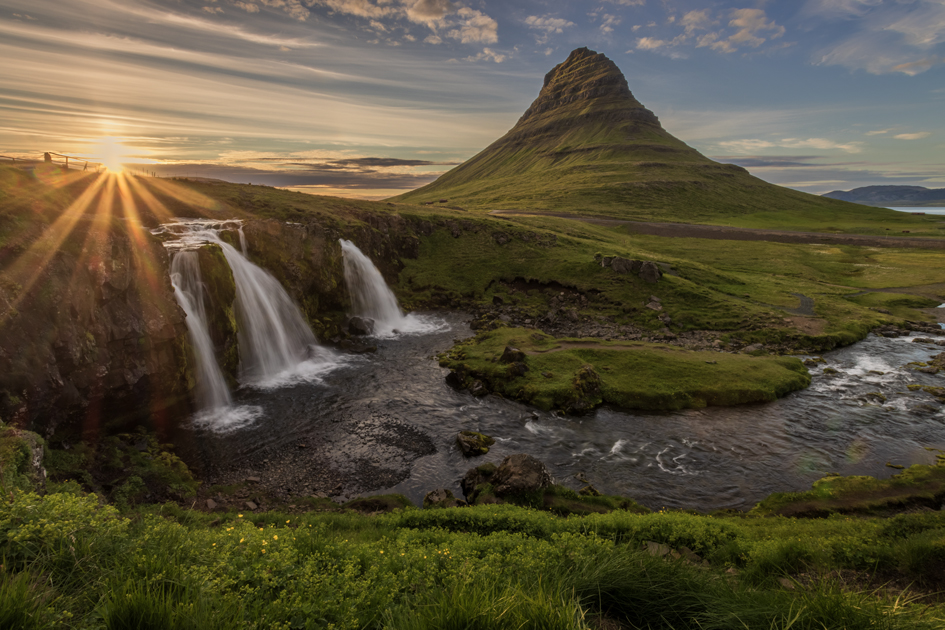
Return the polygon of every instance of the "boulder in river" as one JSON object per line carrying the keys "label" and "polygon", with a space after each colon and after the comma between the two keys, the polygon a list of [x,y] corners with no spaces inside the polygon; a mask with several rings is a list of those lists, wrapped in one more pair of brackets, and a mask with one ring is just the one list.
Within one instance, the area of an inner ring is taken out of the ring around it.
{"label": "boulder in river", "polygon": [[351,335],[369,335],[373,333],[375,323],[373,319],[364,317],[355,316],[350,318],[348,325],[348,330]]}
{"label": "boulder in river", "polygon": [[539,460],[527,454],[515,454],[506,457],[493,474],[490,481],[494,492],[497,497],[502,497],[536,491],[549,486],[553,483],[552,477],[543,463]]}
{"label": "boulder in river", "polygon": [[481,455],[485,455],[489,451],[489,447],[495,443],[495,439],[490,436],[478,432],[470,431],[461,431],[457,436],[456,443],[464,456],[469,457]]}

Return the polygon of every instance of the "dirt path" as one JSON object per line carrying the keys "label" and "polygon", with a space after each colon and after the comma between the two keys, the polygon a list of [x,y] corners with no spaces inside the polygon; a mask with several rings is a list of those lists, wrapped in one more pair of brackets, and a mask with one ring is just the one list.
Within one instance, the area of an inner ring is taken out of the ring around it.
{"label": "dirt path", "polygon": [[852,234],[835,234],[781,230],[761,229],[695,224],[644,222],[597,217],[592,217],[563,213],[545,213],[509,210],[496,210],[489,213],[498,216],[550,216],[576,220],[598,225],[610,226],[629,225],[633,233],[655,236],[725,240],[760,241],[787,243],[831,244],[899,248],[945,249],[945,240],[929,237],[904,237],[900,235],[882,237]]}

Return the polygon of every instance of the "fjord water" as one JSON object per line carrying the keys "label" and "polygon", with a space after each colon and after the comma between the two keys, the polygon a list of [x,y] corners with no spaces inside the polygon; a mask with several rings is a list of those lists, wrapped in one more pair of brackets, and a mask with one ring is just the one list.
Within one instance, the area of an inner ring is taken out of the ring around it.
{"label": "fjord water", "polygon": [[441,325],[438,320],[411,314],[405,315],[401,309],[395,296],[372,261],[350,240],[338,239],[342,249],[345,282],[351,300],[353,315],[374,320],[374,335],[378,337],[388,337],[405,333],[429,333]]}
{"label": "fjord water", "polygon": [[922,213],[930,215],[945,215],[945,207],[887,207],[889,209],[901,212],[912,213]]}
{"label": "fjord water", "polygon": [[[928,394],[907,391],[907,383],[935,384],[936,377],[914,372],[907,364],[934,355],[940,348],[910,342],[912,337],[893,339],[871,336],[856,345],[826,354],[827,363],[812,368],[813,385],[770,404],[661,413],[637,413],[604,408],[584,417],[560,416],[493,396],[477,398],[449,387],[433,355],[472,333],[461,314],[437,314],[447,325],[432,333],[377,340],[377,353],[361,356],[325,375],[324,380],[270,391],[239,390],[236,400],[263,408],[261,421],[230,434],[199,433],[189,449],[209,471],[223,471],[237,463],[265,479],[272,471],[266,468],[286,453],[305,453],[300,444],[331,443],[327,464],[353,479],[368,461],[371,479],[383,480],[374,493],[402,492],[419,504],[427,491],[444,486],[460,496],[458,481],[469,468],[486,462],[498,463],[509,454],[527,452],[546,462],[558,482],[579,489],[574,473],[582,472],[602,492],[629,496],[652,508],[746,509],[772,492],[805,490],[815,480],[830,472],[886,477],[895,471],[884,464],[932,463],[935,456],[924,447],[945,448],[945,410]],[[468,429],[483,431],[498,439],[488,455],[466,460],[454,447],[456,432]],[[395,446],[405,429],[410,440],[427,435],[435,452],[414,459]],[[309,472],[301,467],[288,490],[302,494],[315,489],[306,485]],[[884,403],[866,395],[874,392],[887,396]],[[823,374],[824,365],[837,370],[837,375]],[[351,496],[359,491],[347,490],[340,496]]]}

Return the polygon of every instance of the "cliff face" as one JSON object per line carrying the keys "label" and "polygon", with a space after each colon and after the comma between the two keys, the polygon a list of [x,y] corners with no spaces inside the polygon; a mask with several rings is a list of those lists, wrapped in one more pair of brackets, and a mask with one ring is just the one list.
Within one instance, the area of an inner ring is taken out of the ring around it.
{"label": "cliff face", "polygon": [[[105,431],[132,423],[145,423],[159,429],[184,420],[192,409],[193,360],[183,313],[175,299],[169,277],[169,257],[160,240],[149,233],[159,218],[139,214],[149,225],[144,226],[119,212],[120,204],[103,189],[94,195],[95,177],[64,186],[8,169],[0,169],[0,419],[48,435],[60,431]],[[297,221],[254,218],[250,208],[235,208],[184,187],[163,182],[168,192],[194,204],[174,209],[184,216],[242,217],[250,260],[271,272],[298,303],[320,341],[338,336],[348,305],[338,238],[352,239],[393,283],[405,259],[419,255],[419,234],[432,232],[432,224],[377,210],[383,206],[297,215]],[[238,318],[234,310],[235,284],[220,247],[209,244],[198,251],[207,300],[210,333],[220,364],[233,387],[239,372]],[[277,212],[282,202],[295,204],[317,198],[267,189],[263,195]],[[222,237],[239,248],[239,233],[230,230]],[[235,185],[228,187],[240,193],[254,188]]]}
{"label": "cliff face", "polygon": [[184,315],[177,305],[167,273],[167,256],[162,245],[145,232],[143,241],[135,238],[120,224],[81,216],[55,252],[41,253],[33,246],[0,275],[0,418],[48,435],[67,421],[74,421],[74,428],[95,433],[114,424],[137,420],[159,424],[175,405],[186,404],[189,389]]}

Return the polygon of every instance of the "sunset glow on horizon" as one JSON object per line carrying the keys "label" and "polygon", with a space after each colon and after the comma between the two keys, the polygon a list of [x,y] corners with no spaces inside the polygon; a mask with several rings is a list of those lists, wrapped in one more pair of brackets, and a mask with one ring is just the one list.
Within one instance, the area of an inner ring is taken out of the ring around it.
{"label": "sunset glow on horizon", "polygon": [[601,0],[592,4],[542,0],[517,3],[404,0],[165,1],[161,0],[7,0],[0,10],[0,51],[9,62],[0,67],[0,154],[36,158],[50,151],[99,162],[114,172],[136,163],[159,175],[204,177],[374,198],[419,187],[475,154],[509,130],[537,95],[546,72],[582,45],[606,54],[622,69],[636,98],[659,116],[666,130],[713,159],[740,164],[767,181],[817,193],[874,184],[945,186],[945,5],[939,0],[881,3],[858,0],[808,0],[800,3],[723,0],[709,8],[689,0]]}

